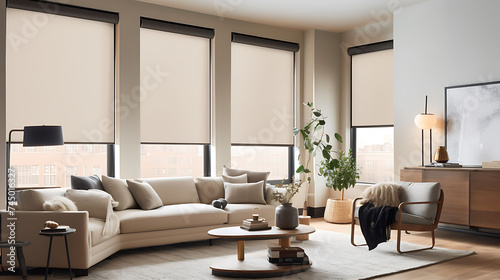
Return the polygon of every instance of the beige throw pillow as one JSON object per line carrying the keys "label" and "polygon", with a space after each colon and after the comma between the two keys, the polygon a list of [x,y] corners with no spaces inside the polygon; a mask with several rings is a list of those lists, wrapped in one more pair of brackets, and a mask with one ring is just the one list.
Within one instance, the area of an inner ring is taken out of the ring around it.
{"label": "beige throw pillow", "polygon": [[210,204],[214,200],[224,197],[224,180],[220,177],[201,177],[196,179],[196,187],[198,192],[199,198],[201,203]]}
{"label": "beige throw pillow", "polygon": [[235,169],[230,168],[224,165],[223,168],[223,174],[226,175],[232,176],[236,176],[244,174],[247,174],[247,179],[248,183],[256,183],[260,181],[264,182],[262,191],[265,198],[266,196],[266,191],[265,187],[267,183],[267,179],[269,176],[270,172],[251,171],[247,170]]}
{"label": "beige throw pillow", "polygon": [[114,200],[120,203],[114,210],[123,210],[131,208],[138,208],[138,206],[128,187],[126,180],[113,178],[108,176],[102,175],[102,182],[104,190],[112,196]]}
{"label": "beige throw pillow", "polygon": [[66,189],[57,188],[55,189],[28,190],[23,190],[19,192],[18,197],[18,204],[19,210],[28,211],[44,211],[43,204],[47,201],[52,199],[56,197],[64,197]]}
{"label": "beige throw pillow", "polygon": [[149,183],[145,182],[140,182],[136,181],[126,180],[130,191],[134,198],[141,208],[145,210],[149,210],[157,208],[163,206],[162,200],[161,199],[156,192]]}
{"label": "beige throw pillow", "polygon": [[266,204],[262,190],[264,182],[261,181],[256,183],[243,183],[239,184],[231,183],[224,183],[225,198],[229,202],[227,203],[242,204],[246,203],[251,204]]}
{"label": "beige throw pillow", "polygon": [[236,176],[222,175],[222,177],[223,181],[229,183],[248,183],[248,181],[247,174],[243,174],[241,175]]}
{"label": "beige throw pillow", "polygon": [[105,220],[108,212],[108,207],[111,203],[112,198],[111,195],[105,192],[99,192],[93,191],[72,189],[68,189],[66,193],[66,197],[73,201],[78,209],[78,210],[83,211],[89,211],[89,217],[97,218]]}

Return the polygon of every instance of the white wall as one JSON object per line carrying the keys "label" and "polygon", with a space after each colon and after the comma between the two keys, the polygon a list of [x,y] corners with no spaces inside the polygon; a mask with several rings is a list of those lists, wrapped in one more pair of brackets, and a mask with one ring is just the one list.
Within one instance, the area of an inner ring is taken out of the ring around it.
{"label": "white wall", "polygon": [[[434,113],[438,119],[437,128],[433,130],[433,149],[445,144],[444,133],[444,88],[450,86],[500,80],[500,18],[497,13],[500,9],[500,1],[494,0],[469,1],[465,0],[433,0],[406,7],[394,17],[395,100],[395,169],[396,179],[399,179],[399,170],[406,166],[418,166],[421,162],[421,131],[415,126],[413,118],[424,110],[425,95],[429,95],[429,112]],[[427,161],[429,152],[425,151]]]}

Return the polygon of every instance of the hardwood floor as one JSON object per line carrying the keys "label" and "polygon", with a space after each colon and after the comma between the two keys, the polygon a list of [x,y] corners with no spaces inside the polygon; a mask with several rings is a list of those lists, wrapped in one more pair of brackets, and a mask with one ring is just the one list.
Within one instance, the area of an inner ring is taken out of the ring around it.
{"label": "hardwood floor", "polygon": [[[379,279],[485,279],[500,279],[500,237],[493,237],[451,230],[439,227],[436,231],[436,246],[445,248],[476,251],[475,255],[453,260],[419,269],[387,276]],[[333,224],[325,222],[323,218],[315,218],[311,220],[311,226],[322,230],[326,230],[350,234],[350,224]],[[426,245],[430,244],[430,234],[424,233],[411,232],[410,234],[403,234],[403,241],[418,244]],[[397,232],[393,231],[391,240],[395,240]],[[362,234],[357,226],[357,234]]]}

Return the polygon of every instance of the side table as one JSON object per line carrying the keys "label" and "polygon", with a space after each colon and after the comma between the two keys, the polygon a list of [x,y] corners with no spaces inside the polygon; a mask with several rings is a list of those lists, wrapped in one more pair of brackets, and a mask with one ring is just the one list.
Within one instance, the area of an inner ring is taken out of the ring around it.
{"label": "side table", "polygon": [[20,268],[22,272],[22,278],[25,280],[27,279],[27,273],[26,264],[24,256],[22,247],[32,244],[30,242],[18,241],[14,242],[16,243],[10,244],[7,242],[0,242],[0,248],[6,248],[15,247],[16,249],[17,258],[19,265]]}
{"label": "side table", "polygon": [[45,280],[47,280],[49,270],[50,256],[51,252],[52,240],[54,236],[64,236],[66,249],[67,258],[70,277],[71,280],[72,278],[72,274],[70,262],[69,252],[67,240],[67,235],[76,232],[76,229],[72,228],[71,228],[66,231],[56,232],[55,230],[54,232],[42,231],[39,232],[40,235],[50,237],[48,253],[46,271],[45,276]]}

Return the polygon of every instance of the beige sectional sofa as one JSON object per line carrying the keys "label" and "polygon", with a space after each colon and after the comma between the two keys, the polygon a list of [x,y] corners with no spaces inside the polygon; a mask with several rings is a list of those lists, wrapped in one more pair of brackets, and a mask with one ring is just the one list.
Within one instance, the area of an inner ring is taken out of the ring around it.
{"label": "beige sectional sofa", "polygon": [[[243,219],[250,218],[252,213],[256,211],[273,225],[276,203],[271,203],[270,198],[274,189],[271,185],[265,184],[266,204],[244,203],[229,203],[225,209],[214,208],[210,203],[212,198],[218,198],[224,191],[224,184],[220,178],[206,178],[196,181],[191,177],[182,178],[165,178],[145,179],[159,196],[163,206],[150,210],[140,209],[137,205],[121,210],[114,210],[107,216],[105,207],[112,208],[106,203],[111,203],[111,197],[103,203],[101,198],[92,199],[84,198],[79,202],[75,198],[78,211],[43,211],[43,202],[57,196],[93,195],[91,190],[86,191],[65,189],[37,190],[29,190],[21,191],[18,196],[19,209],[11,216],[5,211],[1,211],[2,233],[2,241],[6,241],[9,234],[5,229],[8,217],[16,217],[15,240],[31,242],[31,245],[24,248],[27,267],[45,267],[49,239],[38,234],[45,221],[50,220],[78,229],[75,233],[68,235],[69,248],[72,268],[80,270],[80,274],[85,274],[90,267],[120,250],[134,248],[211,239],[207,231],[214,228],[240,225]],[[50,267],[67,268],[67,263],[63,238],[55,238],[52,250]],[[115,188],[113,198],[120,195]],[[107,235],[103,234],[105,227],[108,227]],[[103,177],[104,190],[107,186]],[[115,183],[122,184],[116,178]],[[4,267],[8,266],[4,258]]]}

